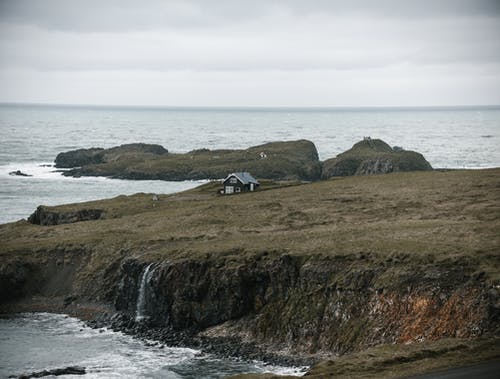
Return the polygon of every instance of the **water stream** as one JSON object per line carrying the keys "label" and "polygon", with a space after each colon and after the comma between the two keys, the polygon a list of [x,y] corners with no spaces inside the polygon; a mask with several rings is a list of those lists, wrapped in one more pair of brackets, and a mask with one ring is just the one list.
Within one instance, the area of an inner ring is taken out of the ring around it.
{"label": "water stream", "polygon": [[145,320],[149,318],[147,314],[147,293],[151,276],[155,269],[151,270],[153,263],[147,265],[142,274],[140,278],[136,309],[136,314],[135,321],[140,322]]}

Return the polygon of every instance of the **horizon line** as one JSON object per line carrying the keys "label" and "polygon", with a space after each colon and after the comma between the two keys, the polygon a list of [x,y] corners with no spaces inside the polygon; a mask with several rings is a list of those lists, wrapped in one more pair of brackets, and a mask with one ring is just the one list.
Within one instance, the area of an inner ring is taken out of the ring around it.
{"label": "horizon line", "polygon": [[460,109],[464,110],[469,109],[500,109],[500,104],[490,104],[472,105],[468,104],[446,105],[365,105],[325,106],[321,105],[315,106],[301,106],[285,105],[281,106],[275,105],[181,105],[135,105],[115,104],[65,103],[50,103],[28,102],[0,102],[0,106],[24,106],[47,107],[102,108],[129,109],[186,110],[420,110],[437,110]]}

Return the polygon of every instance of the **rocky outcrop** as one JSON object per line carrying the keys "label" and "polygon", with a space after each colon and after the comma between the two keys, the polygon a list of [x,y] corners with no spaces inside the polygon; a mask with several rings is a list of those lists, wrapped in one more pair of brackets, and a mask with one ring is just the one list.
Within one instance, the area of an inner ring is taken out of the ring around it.
{"label": "rocky outcrop", "polygon": [[60,153],[56,156],[55,161],[55,167],[60,168],[67,168],[78,167],[87,165],[92,164],[102,163],[102,157],[101,153],[105,150],[102,148],[91,148],[89,149],[81,149],[65,152]]}
{"label": "rocky outcrop", "polygon": [[327,179],[331,177],[357,175],[385,174],[394,172],[421,171],[432,170],[431,166],[420,153],[404,150],[398,147],[392,148],[382,140],[376,139],[366,139],[357,143],[349,150],[340,154],[335,158],[330,159],[323,162],[322,178]]}
{"label": "rocky outcrop", "polygon": [[94,149],[73,151],[59,154],[56,160],[56,167],[73,167],[73,169],[63,172],[68,176],[102,176],[114,178],[141,180],[168,180],[175,181],[225,178],[230,172],[245,171],[251,172],[253,176],[264,179],[282,180],[286,179],[301,180],[318,180],[321,175],[321,166],[316,148],[312,142],[304,140],[297,141],[274,142],[248,148],[244,150],[217,150],[199,149],[183,154],[167,154],[158,149],[133,151],[128,148],[124,152],[122,147],[105,150]]}
{"label": "rocky outcrop", "polygon": [[77,366],[69,366],[67,367],[54,369],[46,370],[35,372],[29,374],[25,374],[18,376],[9,376],[9,378],[25,379],[34,378],[39,378],[49,376],[75,375],[85,375],[86,371],[85,367]]}
{"label": "rocky outcrop", "polygon": [[16,171],[9,172],[9,175],[14,176],[31,177],[32,175],[25,173],[20,170],[16,170]]}
{"label": "rocky outcrop", "polygon": [[28,221],[33,224],[42,225],[55,225],[72,223],[81,221],[98,220],[103,214],[103,210],[99,209],[81,209],[64,212],[57,209],[40,205],[37,208],[33,214],[29,216]]}
{"label": "rocky outcrop", "polygon": [[65,152],[58,154],[55,160],[55,166],[58,168],[70,168],[87,166],[88,165],[101,164],[113,161],[125,156],[150,155],[160,155],[169,153],[164,147],[154,144],[135,143],[131,144],[127,144],[107,149],[99,148],[81,149]]}

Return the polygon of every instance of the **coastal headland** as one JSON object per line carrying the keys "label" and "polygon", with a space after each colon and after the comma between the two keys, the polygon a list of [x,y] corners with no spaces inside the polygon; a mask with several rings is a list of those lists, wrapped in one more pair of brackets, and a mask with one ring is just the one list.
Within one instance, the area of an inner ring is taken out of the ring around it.
{"label": "coastal headland", "polygon": [[[267,359],[289,364],[312,363],[309,377],[347,377],[354,372],[359,377],[396,377],[461,364],[499,358],[500,274],[500,169],[481,170],[425,171],[339,177],[311,183],[263,180],[260,191],[229,196],[218,195],[220,184],[217,180],[188,191],[170,195],[139,194],[92,202],[39,208],[32,221],[45,219],[51,222],[19,222],[0,225],[0,284],[1,312],[36,310],[64,312],[92,320],[95,326],[110,326],[119,330],[180,345],[200,346],[218,354]],[[373,167],[389,167],[381,161]]]}

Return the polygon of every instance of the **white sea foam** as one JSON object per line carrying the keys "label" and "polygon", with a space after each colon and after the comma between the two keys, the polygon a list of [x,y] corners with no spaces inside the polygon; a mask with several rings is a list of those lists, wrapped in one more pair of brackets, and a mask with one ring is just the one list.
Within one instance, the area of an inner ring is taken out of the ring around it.
{"label": "white sea foam", "polygon": [[[20,162],[18,163],[12,163],[0,165],[0,177],[6,177],[17,178],[21,180],[27,180],[31,177],[41,178],[46,179],[58,179],[61,177],[61,173],[57,172],[52,163],[48,162]],[[30,175],[29,177],[11,175],[10,173],[18,170],[25,174]]]}

